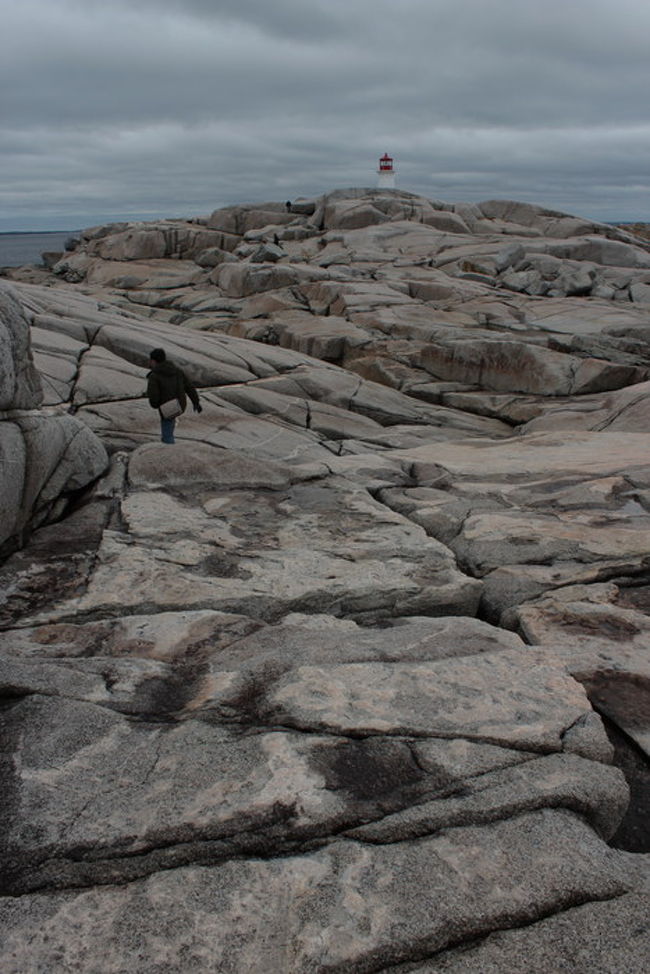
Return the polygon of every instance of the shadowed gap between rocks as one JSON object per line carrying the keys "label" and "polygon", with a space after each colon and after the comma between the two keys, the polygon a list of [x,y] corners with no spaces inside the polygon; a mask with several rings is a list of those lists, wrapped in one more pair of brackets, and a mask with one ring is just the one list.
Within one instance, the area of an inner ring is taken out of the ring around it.
{"label": "shadowed gap between rocks", "polygon": [[[650,853],[650,762],[642,749],[610,719],[605,714],[600,713],[608,736],[614,748],[613,764],[623,772],[630,789],[630,800],[626,813],[617,830],[608,843],[614,848],[633,853]],[[592,704],[596,710],[598,706],[592,699]]]}

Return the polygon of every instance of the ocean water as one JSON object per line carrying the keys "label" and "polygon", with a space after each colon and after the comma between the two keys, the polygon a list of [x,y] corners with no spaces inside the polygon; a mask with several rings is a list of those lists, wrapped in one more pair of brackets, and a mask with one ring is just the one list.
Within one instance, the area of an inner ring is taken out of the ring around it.
{"label": "ocean water", "polygon": [[79,231],[55,231],[57,232],[0,233],[0,267],[15,267],[27,264],[41,265],[41,253],[51,251],[63,251],[65,243],[69,238],[77,235]]}

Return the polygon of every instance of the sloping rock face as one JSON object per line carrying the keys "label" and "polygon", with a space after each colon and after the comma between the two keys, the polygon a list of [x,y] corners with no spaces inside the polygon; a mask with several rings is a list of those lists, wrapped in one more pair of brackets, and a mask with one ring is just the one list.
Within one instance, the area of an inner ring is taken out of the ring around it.
{"label": "sloping rock face", "polygon": [[19,547],[24,539],[35,527],[61,516],[73,494],[93,481],[107,468],[108,460],[104,447],[85,424],[66,414],[47,415],[39,409],[44,399],[40,378],[33,361],[28,317],[18,295],[12,288],[0,283],[0,495],[2,499],[0,522],[0,552]]}
{"label": "sloping rock face", "polygon": [[[0,566],[0,721],[3,733],[2,970],[309,972],[642,972],[650,952],[648,851],[650,460],[650,318],[643,288],[650,280],[650,245],[621,230],[515,202],[449,205],[396,191],[346,190],[312,200],[229,207],[201,220],[91,228],[50,273],[19,272],[3,287],[3,458],[22,459],[22,481],[2,469],[13,551]],[[144,397],[149,349],[161,345],[199,386],[203,412],[180,417],[174,446],[161,445],[158,417]]]}

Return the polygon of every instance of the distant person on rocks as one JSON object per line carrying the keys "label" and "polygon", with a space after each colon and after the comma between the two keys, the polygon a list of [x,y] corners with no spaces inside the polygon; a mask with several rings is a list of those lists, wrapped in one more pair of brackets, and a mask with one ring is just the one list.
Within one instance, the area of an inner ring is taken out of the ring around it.
{"label": "distant person on rocks", "polygon": [[286,210],[289,214],[292,210],[292,205],[291,201],[286,201],[285,206],[286,206]]}
{"label": "distant person on rocks", "polygon": [[[188,395],[192,402],[194,411],[200,413],[202,409],[196,389],[180,368],[167,360],[165,351],[161,348],[155,348],[150,353],[150,371],[147,376],[147,395],[151,407],[160,411],[161,441],[166,444],[173,444],[176,416],[185,411]],[[170,404],[166,410],[160,409],[166,404]],[[169,410],[177,399],[178,405]],[[166,417],[163,412],[171,412]]]}

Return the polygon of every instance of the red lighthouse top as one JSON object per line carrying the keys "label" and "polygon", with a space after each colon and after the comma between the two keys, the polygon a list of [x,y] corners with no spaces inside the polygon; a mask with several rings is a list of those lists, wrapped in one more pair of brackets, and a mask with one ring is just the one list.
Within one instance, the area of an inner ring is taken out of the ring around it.
{"label": "red lighthouse top", "polygon": [[379,159],[379,172],[393,172],[393,158],[386,153]]}

